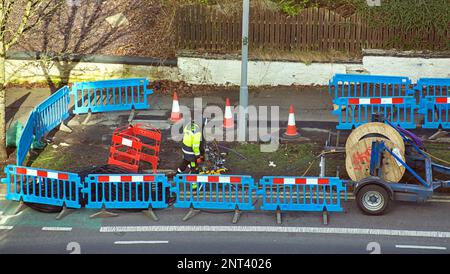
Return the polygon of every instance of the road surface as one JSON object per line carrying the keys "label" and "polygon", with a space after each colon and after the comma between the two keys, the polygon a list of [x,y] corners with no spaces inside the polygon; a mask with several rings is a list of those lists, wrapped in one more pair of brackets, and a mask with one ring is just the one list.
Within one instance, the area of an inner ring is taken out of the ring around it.
{"label": "road surface", "polygon": [[68,254],[74,252],[87,253],[143,253],[166,254],[341,254],[367,254],[371,253],[394,254],[400,253],[439,254],[450,254],[450,196],[436,196],[432,201],[423,204],[395,202],[387,215],[374,217],[361,214],[351,198],[344,204],[345,212],[330,214],[329,225],[323,225],[321,213],[303,212],[283,213],[283,224],[277,225],[274,213],[260,211],[244,212],[237,224],[231,224],[232,213],[219,213],[203,212],[183,223],[182,219],[188,210],[171,208],[155,211],[161,220],[155,222],[139,212],[116,211],[120,216],[112,218],[88,218],[97,211],[86,209],[77,210],[59,221],[55,220],[56,214],[39,213],[28,208],[16,215],[12,215],[18,203],[9,201],[0,201],[0,253],[55,253]]}

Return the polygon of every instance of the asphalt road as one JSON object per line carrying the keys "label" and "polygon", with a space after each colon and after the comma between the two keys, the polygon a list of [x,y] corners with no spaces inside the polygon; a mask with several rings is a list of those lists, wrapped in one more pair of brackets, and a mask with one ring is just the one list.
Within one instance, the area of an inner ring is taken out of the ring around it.
{"label": "asphalt road", "polygon": [[422,204],[408,203],[395,203],[387,215],[376,217],[362,215],[351,200],[344,203],[345,213],[331,213],[329,225],[323,225],[320,213],[293,212],[283,214],[283,225],[277,225],[274,213],[260,211],[245,212],[237,224],[231,224],[232,213],[202,213],[185,222],[181,220],[188,210],[171,208],[155,211],[160,218],[158,222],[152,221],[139,212],[118,211],[119,217],[100,219],[90,219],[89,216],[97,211],[85,209],[78,210],[59,221],[55,220],[56,214],[47,214],[34,211],[28,208],[17,215],[12,215],[17,203],[8,201],[0,201],[0,253],[52,253],[68,254],[73,252],[103,254],[120,253],[189,254],[354,254],[380,253],[385,254],[446,254],[450,253],[450,197],[437,197],[431,202]]}

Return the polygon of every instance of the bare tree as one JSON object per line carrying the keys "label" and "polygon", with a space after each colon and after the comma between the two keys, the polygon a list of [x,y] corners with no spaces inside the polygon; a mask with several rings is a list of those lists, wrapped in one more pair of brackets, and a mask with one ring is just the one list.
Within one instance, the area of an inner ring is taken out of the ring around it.
{"label": "bare tree", "polygon": [[0,0],[0,85],[0,161],[4,162],[7,158],[6,145],[6,123],[5,119],[6,115],[5,98],[6,83],[5,66],[6,54],[11,47],[18,43],[23,34],[32,29],[41,22],[45,18],[52,14],[65,0],[56,1],[36,0]]}
{"label": "bare tree", "polygon": [[[27,39],[18,48],[40,53],[38,60],[41,68],[45,76],[50,89],[54,92],[60,87],[68,84],[70,79],[71,72],[84,56],[102,53],[105,48],[109,48],[113,50],[120,45],[119,39],[124,43],[129,43],[129,38],[132,33],[139,31],[138,26],[131,25],[127,22],[136,16],[134,11],[138,9],[140,2],[136,1],[124,1],[108,2],[104,0],[88,1],[79,0],[79,5],[69,5],[60,9],[51,17],[45,18],[40,28],[36,28],[27,35]],[[56,67],[59,73],[57,80],[50,76],[50,71],[52,67]]]}

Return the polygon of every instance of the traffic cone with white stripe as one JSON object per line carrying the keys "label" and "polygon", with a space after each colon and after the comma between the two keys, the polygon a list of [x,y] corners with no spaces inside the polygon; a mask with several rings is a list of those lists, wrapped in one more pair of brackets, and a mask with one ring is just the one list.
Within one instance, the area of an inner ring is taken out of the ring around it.
{"label": "traffic cone with white stripe", "polygon": [[234,121],[233,116],[230,105],[229,99],[227,97],[226,102],[225,112],[224,121],[224,128],[234,128]]}
{"label": "traffic cone with white stripe", "polygon": [[176,122],[180,120],[181,118],[180,109],[177,94],[178,93],[174,92],[173,97],[173,102],[171,115],[170,120],[172,122]]}
{"label": "traffic cone with white stripe", "polygon": [[286,132],[282,135],[287,138],[292,138],[299,137],[300,135],[297,130],[296,125],[295,118],[294,109],[292,105],[290,105],[289,116],[288,121],[288,125],[286,131]]}

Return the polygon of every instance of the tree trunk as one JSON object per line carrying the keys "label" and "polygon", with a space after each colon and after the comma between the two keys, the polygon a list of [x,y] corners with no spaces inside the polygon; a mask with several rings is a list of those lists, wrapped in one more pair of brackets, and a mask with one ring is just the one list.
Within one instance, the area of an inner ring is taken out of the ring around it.
{"label": "tree trunk", "polygon": [[4,163],[7,159],[6,144],[6,107],[5,103],[6,89],[6,85],[5,64],[6,54],[0,51],[0,161]]}

